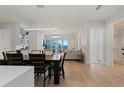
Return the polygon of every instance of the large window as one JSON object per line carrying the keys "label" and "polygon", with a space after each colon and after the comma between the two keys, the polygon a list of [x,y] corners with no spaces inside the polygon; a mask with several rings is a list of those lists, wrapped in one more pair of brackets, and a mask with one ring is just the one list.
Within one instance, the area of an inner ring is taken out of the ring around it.
{"label": "large window", "polygon": [[54,40],[44,40],[44,44],[42,44],[46,47],[44,48],[48,50],[53,50],[54,52],[58,52],[62,50],[67,50],[68,48],[68,40],[56,39]]}
{"label": "large window", "polygon": [[52,40],[52,48],[53,52],[57,52],[57,40]]}
{"label": "large window", "polygon": [[58,51],[61,51],[63,49],[63,45],[62,41],[64,40],[58,40],[58,49],[57,47]]}
{"label": "large window", "polygon": [[46,49],[50,50],[51,48],[51,40],[45,40],[47,41],[43,43],[46,43],[44,44],[45,48]]}
{"label": "large window", "polygon": [[68,41],[67,40],[63,40],[63,49],[68,49]]}

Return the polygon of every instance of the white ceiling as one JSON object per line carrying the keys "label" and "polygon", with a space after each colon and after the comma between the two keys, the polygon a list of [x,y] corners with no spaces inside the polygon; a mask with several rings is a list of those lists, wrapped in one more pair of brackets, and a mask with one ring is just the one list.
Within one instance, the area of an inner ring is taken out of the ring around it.
{"label": "white ceiling", "polygon": [[45,5],[45,7],[43,8],[38,8],[34,5],[30,5],[18,6],[20,5],[12,6],[2,6],[1,4],[0,9],[0,23],[17,23],[22,24],[23,27],[36,28],[55,28],[63,30],[71,30],[72,32],[72,29],[75,30],[80,27],[82,27],[84,23],[89,22],[95,22],[104,21],[111,17],[116,15],[121,9],[124,9],[124,6],[115,5],[109,6],[104,5],[98,10],[96,10],[97,5],[56,5],[58,6],[52,5]]}

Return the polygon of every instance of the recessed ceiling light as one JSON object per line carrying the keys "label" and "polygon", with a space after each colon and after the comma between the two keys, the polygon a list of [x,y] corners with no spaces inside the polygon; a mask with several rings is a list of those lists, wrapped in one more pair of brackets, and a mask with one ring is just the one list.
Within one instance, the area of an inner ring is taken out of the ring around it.
{"label": "recessed ceiling light", "polygon": [[60,26],[63,26],[63,24],[60,24]]}

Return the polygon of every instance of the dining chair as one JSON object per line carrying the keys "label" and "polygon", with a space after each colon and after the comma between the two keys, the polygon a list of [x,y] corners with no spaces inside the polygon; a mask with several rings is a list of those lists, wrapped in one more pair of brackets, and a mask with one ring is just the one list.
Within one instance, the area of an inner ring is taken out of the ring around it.
{"label": "dining chair", "polygon": [[20,54],[14,53],[6,53],[7,60],[7,64],[10,65],[23,65],[23,56],[20,52]]}
{"label": "dining chair", "polygon": [[5,62],[7,59],[7,57],[5,52],[2,52],[4,60]]}
{"label": "dining chair", "polygon": [[1,60],[0,58],[0,65],[5,65],[4,60]]}
{"label": "dining chair", "polygon": [[11,51],[5,51],[5,53],[15,53],[17,52],[13,50]]}
{"label": "dining chair", "polygon": [[48,72],[49,70],[49,64],[48,66],[45,62],[45,54],[29,54],[29,58],[32,66],[34,66],[35,74],[37,74],[39,77],[39,74],[43,74],[44,76],[43,86],[45,87],[45,82],[47,78],[49,75],[50,74],[46,75],[47,70]]}
{"label": "dining chair", "polygon": [[63,76],[63,79],[65,79],[65,75],[64,64],[65,60],[66,52],[63,53],[65,54],[61,56],[60,61],[60,68],[59,66],[60,70],[60,74],[64,75]]}
{"label": "dining chair", "polygon": [[[63,77],[63,79],[65,79],[65,75],[64,64],[65,60],[66,52],[62,53],[61,55],[59,68],[60,72],[60,75],[64,76]],[[50,67],[51,70],[49,71],[53,71],[54,69],[54,64],[51,64]]]}
{"label": "dining chair", "polygon": [[7,59],[6,53],[17,53],[14,51],[4,51],[2,52],[3,56],[5,62]]}
{"label": "dining chair", "polygon": [[3,62],[6,66],[7,64],[7,57],[5,52],[2,52],[3,58]]}

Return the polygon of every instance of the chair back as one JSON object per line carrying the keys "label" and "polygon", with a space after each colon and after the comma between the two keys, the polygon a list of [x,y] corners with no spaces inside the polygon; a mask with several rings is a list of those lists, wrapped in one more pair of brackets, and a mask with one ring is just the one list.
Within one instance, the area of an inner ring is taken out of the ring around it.
{"label": "chair back", "polygon": [[33,66],[41,66],[45,67],[45,54],[29,54],[30,61]]}
{"label": "chair back", "polygon": [[20,52],[20,54],[14,53],[6,53],[7,58],[8,62],[7,63],[11,65],[22,65],[23,63],[23,56]]}
{"label": "chair back", "polygon": [[7,57],[5,52],[2,52],[4,60],[4,61],[7,60]]}
{"label": "chair back", "polygon": [[66,53],[65,51],[64,53],[61,57],[61,63],[60,63],[63,68],[64,66],[64,64]]}
{"label": "chair back", "polygon": [[14,51],[6,51],[2,52],[4,60],[6,61],[7,59],[6,53],[17,53]]}

